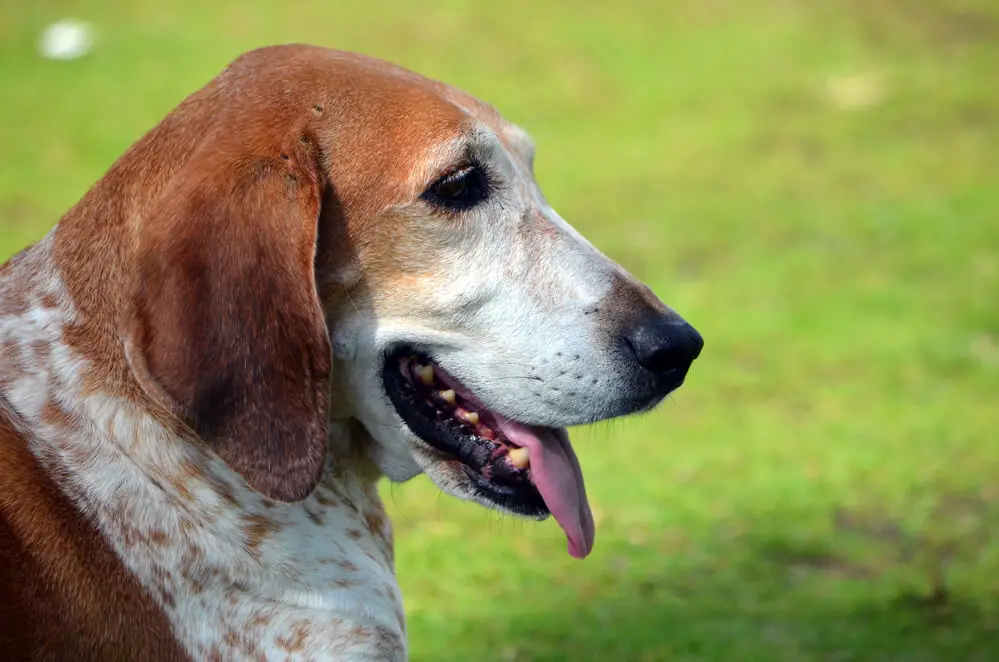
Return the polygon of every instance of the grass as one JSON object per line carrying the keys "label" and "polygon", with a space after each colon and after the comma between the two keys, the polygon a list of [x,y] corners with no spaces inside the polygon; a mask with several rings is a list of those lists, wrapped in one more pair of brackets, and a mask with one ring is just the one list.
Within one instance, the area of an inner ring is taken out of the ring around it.
{"label": "grass", "polygon": [[[574,431],[598,522],[597,548],[583,564],[568,558],[557,526],[516,521],[439,494],[425,479],[385,488],[398,536],[399,576],[406,596],[413,660],[983,661],[999,659],[999,110],[999,7],[989,0],[692,1],[428,3],[94,0],[77,2],[9,0],[0,11],[0,249],[4,257],[43,233],[143,131],[241,51],[269,42],[308,41],[376,54],[471,90],[529,129],[539,145],[538,177],[556,207],[599,246],[649,283],[701,330],[708,343],[686,386],[656,414]],[[68,64],[38,59],[33,44],[45,23],[69,14],[96,22],[101,38],[93,54]]]}

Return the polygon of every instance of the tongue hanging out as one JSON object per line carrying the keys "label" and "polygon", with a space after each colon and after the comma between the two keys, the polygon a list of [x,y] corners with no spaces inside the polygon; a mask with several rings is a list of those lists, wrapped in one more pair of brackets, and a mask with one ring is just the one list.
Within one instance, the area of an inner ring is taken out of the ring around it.
{"label": "tongue hanging out", "polygon": [[592,550],[595,534],[594,523],[586,495],[581,468],[564,429],[524,426],[504,419],[495,414],[501,430],[509,440],[528,450],[532,479],[552,514],[564,531],[568,539],[568,551],[574,558],[585,558]]}
{"label": "tongue hanging out", "polygon": [[564,429],[522,425],[486,408],[462,384],[432,363],[411,357],[400,363],[401,371],[422,396],[427,404],[435,407],[439,419],[459,425],[469,433],[468,442],[457,451],[458,458],[468,464],[479,465],[483,451],[489,459],[480,466],[473,466],[487,479],[502,479],[513,474],[513,481],[532,484],[567,536],[569,554],[577,558],[585,558],[592,549],[595,533],[593,519],[586,495],[581,468]]}

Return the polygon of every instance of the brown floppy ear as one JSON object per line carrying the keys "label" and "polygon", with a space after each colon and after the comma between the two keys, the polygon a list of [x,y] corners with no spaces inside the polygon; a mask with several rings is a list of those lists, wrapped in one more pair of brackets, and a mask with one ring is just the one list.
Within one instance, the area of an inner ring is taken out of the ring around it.
{"label": "brown floppy ear", "polygon": [[160,198],[161,206],[142,219],[131,313],[127,329],[129,360],[145,388],[182,418],[256,491],[277,500],[294,501],[307,497],[321,477],[326,452],[332,347],[317,292],[314,264],[323,183],[313,139],[292,134],[285,143],[249,156],[250,147],[231,140],[229,149],[217,145],[197,151]]}

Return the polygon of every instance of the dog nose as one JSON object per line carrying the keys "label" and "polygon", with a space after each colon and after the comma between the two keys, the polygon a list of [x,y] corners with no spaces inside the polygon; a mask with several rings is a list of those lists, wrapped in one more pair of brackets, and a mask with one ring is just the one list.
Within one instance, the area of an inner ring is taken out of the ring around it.
{"label": "dog nose", "polygon": [[658,317],[647,319],[631,328],[625,335],[625,341],[639,364],[654,374],[664,376],[676,371],[682,376],[699,355],[703,347],[703,338],[691,325],[681,319]]}

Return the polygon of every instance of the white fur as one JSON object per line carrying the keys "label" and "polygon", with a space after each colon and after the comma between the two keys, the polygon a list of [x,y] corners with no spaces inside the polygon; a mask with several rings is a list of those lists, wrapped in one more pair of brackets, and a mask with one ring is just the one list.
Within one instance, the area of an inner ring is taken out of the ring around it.
{"label": "white fur", "polygon": [[[407,428],[384,393],[381,372],[385,349],[399,342],[430,351],[439,364],[471,390],[484,405],[520,422],[556,427],[593,422],[616,411],[620,383],[625,380],[607,347],[611,341],[594,312],[609,294],[615,278],[633,279],[577,232],[547,204],[531,172],[534,148],[525,132],[509,123],[501,126],[505,140],[481,123],[470,139],[431,150],[419,171],[426,181],[469,150],[491,172],[493,191],[488,200],[451,224],[432,218],[419,225],[421,235],[399,240],[435,247],[431,261],[434,277],[367,308],[348,308],[334,326],[333,342],[338,374],[348,382],[347,395],[354,410],[379,445],[371,454],[383,472],[393,480],[405,480],[422,471],[446,491],[463,498],[477,498],[467,478]],[[394,209],[395,213],[426,214],[420,202]]]}

